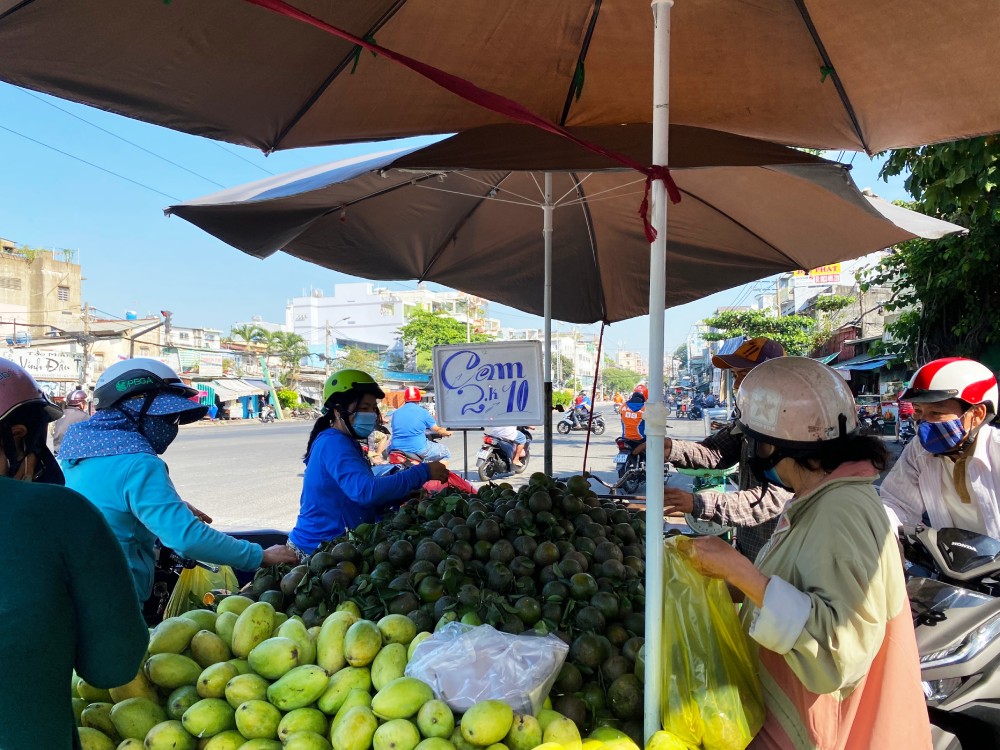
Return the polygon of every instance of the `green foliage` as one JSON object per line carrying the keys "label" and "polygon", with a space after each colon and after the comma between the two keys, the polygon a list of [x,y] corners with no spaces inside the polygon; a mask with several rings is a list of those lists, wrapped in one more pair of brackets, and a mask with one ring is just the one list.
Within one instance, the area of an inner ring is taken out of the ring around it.
{"label": "green foliage", "polygon": [[909,172],[904,185],[916,202],[907,207],[969,228],[966,236],[950,236],[938,241],[916,240],[901,244],[865,277],[863,287],[884,286],[891,288],[893,296],[883,309],[901,314],[886,327],[898,344],[902,356],[919,363],[941,356],[964,356],[979,358],[1000,342],[1000,297],[996,277],[1000,256],[1000,139],[992,136],[890,152],[881,173],[884,178]]}
{"label": "green foliage", "polygon": [[640,373],[622,368],[614,367],[604,368],[601,376],[604,384],[607,389],[614,391],[621,391],[624,393],[631,393],[637,384],[644,380],[644,376]]}
{"label": "green foliage", "polygon": [[245,325],[231,327],[230,336],[231,341],[240,340],[247,344],[254,343],[262,343],[268,338],[269,332],[259,326],[251,324],[243,324]]}
{"label": "green foliage", "polygon": [[559,358],[560,368],[558,371],[561,372],[563,379],[567,380],[574,376],[575,374],[573,366],[573,362],[571,358],[565,355],[559,354]]}
{"label": "green foliage", "polygon": [[725,311],[714,317],[705,319],[704,323],[719,332],[706,334],[702,338],[711,341],[719,341],[741,335],[747,338],[768,337],[781,343],[788,355],[797,356],[808,354],[813,344],[812,332],[816,321],[811,317],[796,315],[777,317],[760,310]]}
{"label": "green foliage", "polygon": [[334,370],[349,369],[357,369],[368,373],[377,381],[382,380],[383,374],[380,362],[381,358],[377,352],[369,351],[355,347],[345,347],[335,360],[332,366]]}
{"label": "green foliage", "polygon": [[286,410],[296,407],[300,402],[299,394],[296,391],[282,388],[276,391],[277,396],[282,410]]}
{"label": "green foliage", "polygon": [[687,368],[688,364],[688,350],[686,344],[680,344],[674,352],[674,357],[680,360],[680,364],[681,368]]}
{"label": "green foliage", "polygon": [[[440,311],[434,312],[418,309],[410,314],[407,321],[399,330],[400,337],[407,346],[415,348],[418,371],[429,371],[431,367],[431,355],[434,346],[466,342],[466,325]],[[493,337],[489,335],[473,332],[471,338],[473,343],[490,342]]]}
{"label": "green foliage", "polygon": [[832,295],[822,295],[815,297],[812,301],[816,310],[820,312],[831,313],[838,312],[849,307],[856,302],[856,298],[852,296],[831,294]]}
{"label": "green foliage", "polygon": [[571,404],[573,396],[573,392],[567,389],[553,389],[552,402],[553,407],[560,406],[567,407]]}

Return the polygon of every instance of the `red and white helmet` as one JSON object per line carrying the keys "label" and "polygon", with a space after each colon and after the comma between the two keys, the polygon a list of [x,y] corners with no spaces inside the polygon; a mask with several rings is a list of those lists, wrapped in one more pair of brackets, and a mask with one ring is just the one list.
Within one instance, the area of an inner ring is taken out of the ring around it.
{"label": "red and white helmet", "polygon": [[981,363],[966,358],[952,357],[935,360],[924,365],[916,372],[908,386],[901,396],[900,400],[918,403],[929,403],[943,401],[950,399],[959,399],[970,405],[985,404],[991,413],[996,414],[1000,396],[997,379],[994,373]]}
{"label": "red and white helmet", "polygon": [[422,397],[421,389],[411,386],[406,388],[404,392],[404,402],[420,402]]}

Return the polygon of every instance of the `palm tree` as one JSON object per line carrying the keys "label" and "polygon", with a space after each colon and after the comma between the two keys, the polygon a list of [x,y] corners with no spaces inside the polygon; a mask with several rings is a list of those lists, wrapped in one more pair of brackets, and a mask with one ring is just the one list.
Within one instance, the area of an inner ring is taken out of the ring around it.
{"label": "palm tree", "polygon": [[276,331],[268,334],[266,345],[268,354],[278,356],[280,360],[288,369],[288,376],[289,384],[293,386],[297,383],[301,359],[309,356],[310,352],[305,340],[301,335],[292,332]]}
{"label": "palm tree", "polygon": [[268,337],[268,332],[261,327],[253,324],[245,324],[231,327],[230,335],[225,341],[230,344],[237,339],[242,339],[242,341],[248,345],[256,343],[261,343]]}

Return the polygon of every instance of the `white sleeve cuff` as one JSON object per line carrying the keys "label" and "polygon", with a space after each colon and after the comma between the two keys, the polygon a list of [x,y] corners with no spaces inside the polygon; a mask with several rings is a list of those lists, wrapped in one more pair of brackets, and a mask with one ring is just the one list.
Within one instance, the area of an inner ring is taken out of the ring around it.
{"label": "white sleeve cuff", "polygon": [[811,610],[811,600],[809,596],[777,576],[771,576],[765,591],[763,605],[755,614],[748,634],[762,646],[779,654],[786,654],[793,648],[807,621]]}

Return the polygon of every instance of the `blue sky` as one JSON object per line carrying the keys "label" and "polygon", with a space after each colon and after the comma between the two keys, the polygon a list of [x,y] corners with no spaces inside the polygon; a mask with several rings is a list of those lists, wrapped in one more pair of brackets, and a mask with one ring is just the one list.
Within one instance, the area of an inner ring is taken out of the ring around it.
{"label": "blue sky", "polygon": [[[163,217],[163,207],[277,173],[385,148],[385,143],[282,151],[267,157],[253,150],[184,134],[0,84],[0,237],[34,247],[74,249],[84,271],[84,300],[108,316],[123,317],[127,309],[143,314],[170,308],[177,325],[214,327],[225,330],[256,315],[273,322],[283,322],[285,301],[312,287],[331,291],[332,285],[352,278],[279,254],[263,261],[244,255],[179,219]],[[692,324],[719,307],[752,297],[752,291],[743,286],[667,311],[666,352],[682,342]],[[853,162],[854,181],[891,200],[907,197],[899,179],[887,185],[877,178],[878,164],[861,154],[830,153],[829,157]],[[648,319],[644,317],[611,325],[605,335],[605,347],[647,350]],[[541,326],[541,318],[492,304],[490,314],[511,327]],[[414,283],[389,283],[389,288],[414,288]],[[600,326],[582,326],[581,331],[597,331]],[[557,325],[557,330],[571,330],[573,326]]]}

